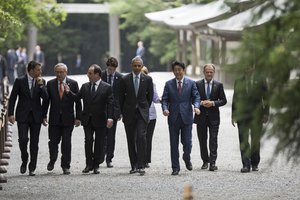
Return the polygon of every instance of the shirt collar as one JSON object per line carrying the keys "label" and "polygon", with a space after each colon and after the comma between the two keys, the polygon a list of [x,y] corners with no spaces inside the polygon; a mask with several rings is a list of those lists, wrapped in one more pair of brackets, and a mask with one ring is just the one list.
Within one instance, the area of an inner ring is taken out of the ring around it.
{"label": "shirt collar", "polygon": [[182,84],[184,80],[184,76],[181,80],[176,79],[177,85],[180,80]]}
{"label": "shirt collar", "polygon": [[[211,84],[212,84],[213,80],[212,78],[209,83]],[[205,78],[205,84],[207,84],[208,82]]]}
{"label": "shirt collar", "polygon": [[101,79],[100,79],[94,83],[98,86],[99,86],[99,85],[101,81]]}
{"label": "shirt collar", "polygon": [[137,77],[140,78],[141,73],[140,73],[137,75],[133,72],[132,71],[133,77],[139,76]]}

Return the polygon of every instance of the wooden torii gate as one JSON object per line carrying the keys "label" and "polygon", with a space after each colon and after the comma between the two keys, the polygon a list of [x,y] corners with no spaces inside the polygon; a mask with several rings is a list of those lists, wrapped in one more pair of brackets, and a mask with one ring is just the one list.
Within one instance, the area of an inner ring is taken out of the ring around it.
{"label": "wooden torii gate", "polygon": [[[62,9],[62,10],[69,14],[108,14],[109,16],[109,52],[110,56],[112,56],[118,59],[119,63],[121,63],[120,56],[120,39],[119,20],[119,16],[117,15],[111,14],[109,11],[109,4],[106,3],[102,4],[78,4],[64,3],[60,5]],[[28,32],[28,44],[27,44],[29,59],[32,59],[35,48],[37,44],[37,37],[38,31],[36,27],[32,25],[29,25]],[[122,70],[120,69],[118,68],[118,70]]]}

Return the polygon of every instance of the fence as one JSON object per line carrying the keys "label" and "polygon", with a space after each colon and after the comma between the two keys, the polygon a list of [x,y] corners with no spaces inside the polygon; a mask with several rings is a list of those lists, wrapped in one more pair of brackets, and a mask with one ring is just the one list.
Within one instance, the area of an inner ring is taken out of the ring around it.
{"label": "fence", "polygon": [[2,88],[1,94],[2,99],[1,101],[2,107],[0,117],[0,190],[2,190],[2,183],[7,183],[7,178],[3,175],[8,172],[7,171],[7,167],[9,163],[10,155],[10,149],[12,146],[12,135],[11,126],[8,126],[8,118],[7,113],[8,105],[9,87],[8,82],[5,78],[2,83],[1,86],[1,90]]}

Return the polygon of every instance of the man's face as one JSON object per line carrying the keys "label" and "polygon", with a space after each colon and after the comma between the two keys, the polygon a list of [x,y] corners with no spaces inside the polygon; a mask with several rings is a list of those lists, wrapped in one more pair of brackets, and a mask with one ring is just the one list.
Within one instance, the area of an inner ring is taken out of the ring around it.
{"label": "man's face", "polygon": [[135,74],[139,74],[140,73],[143,66],[142,62],[140,60],[136,60],[131,64],[132,70]]}
{"label": "man's face", "polygon": [[176,65],[173,70],[173,72],[177,80],[181,80],[183,78],[185,71],[184,70],[181,66],[177,65]]}
{"label": "man's face", "polygon": [[116,68],[112,66],[108,66],[107,69],[108,74],[113,74],[116,70]]}
{"label": "man's face", "polygon": [[205,79],[208,81],[211,81],[213,78],[215,72],[214,68],[210,65],[207,65],[209,66],[206,66],[203,72],[204,72]]}
{"label": "man's face", "polygon": [[35,68],[30,70],[30,73],[31,77],[36,78],[40,77],[42,73],[42,69],[41,65],[36,65]]}
{"label": "man's face", "polygon": [[89,67],[87,74],[88,77],[90,82],[95,82],[96,78],[96,74],[94,72],[94,67]]}
{"label": "man's face", "polygon": [[63,66],[59,66],[55,68],[55,71],[56,77],[59,81],[63,81],[67,75],[67,71]]}

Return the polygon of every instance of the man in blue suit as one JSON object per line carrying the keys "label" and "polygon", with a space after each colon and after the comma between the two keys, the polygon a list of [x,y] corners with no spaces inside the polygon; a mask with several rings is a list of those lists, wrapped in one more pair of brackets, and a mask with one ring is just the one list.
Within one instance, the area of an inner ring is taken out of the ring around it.
{"label": "man in blue suit", "polygon": [[192,104],[194,107],[194,111],[198,116],[200,113],[200,97],[194,81],[184,77],[185,69],[185,64],[178,61],[174,61],[171,66],[172,66],[172,70],[176,78],[170,80],[166,82],[162,98],[162,106],[163,114],[168,117],[169,132],[170,136],[171,154],[172,170],[172,175],[178,175],[180,170],[178,144],[179,146],[179,135],[181,135],[181,142],[183,145],[183,159],[185,162],[186,167],[190,172],[192,169],[192,165],[190,155],[192,147],[192,135],[193,113],[193,109]]}

